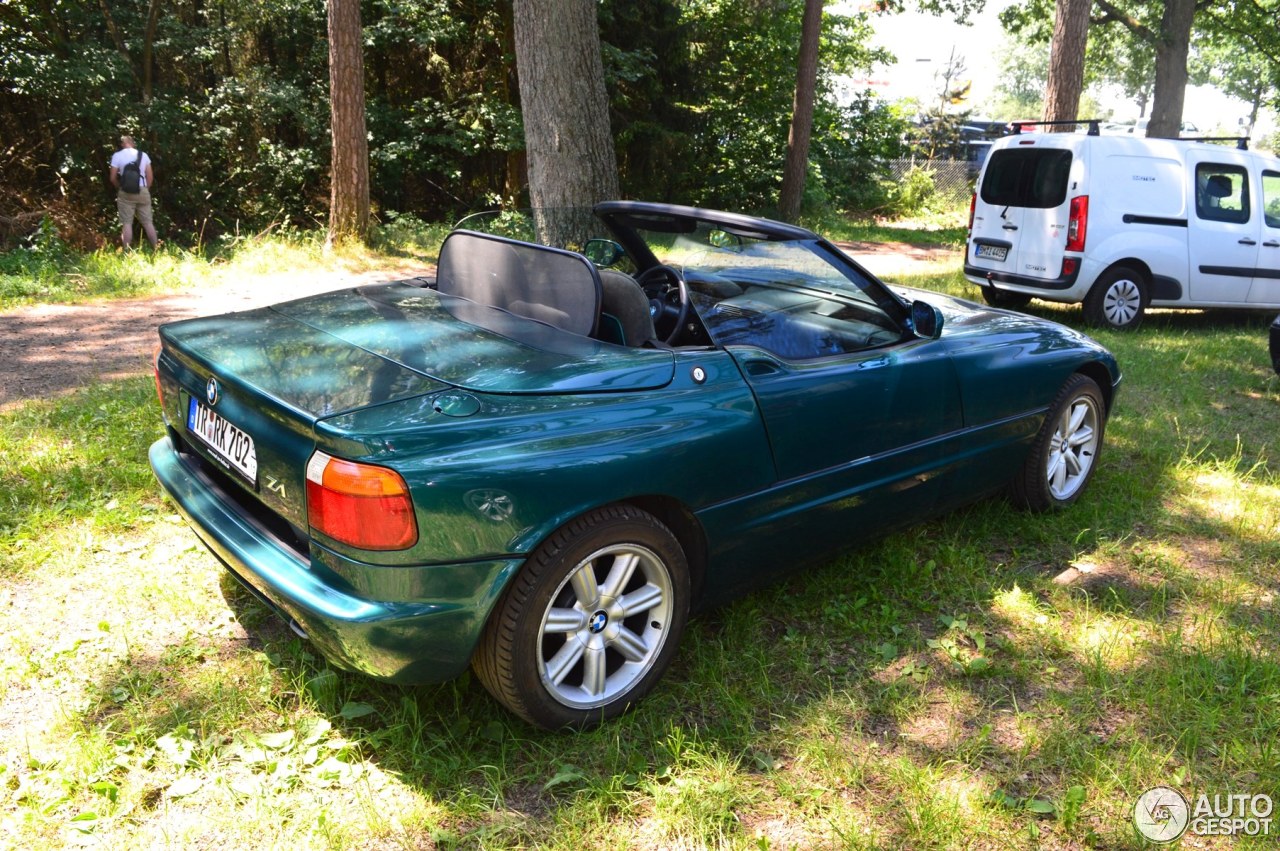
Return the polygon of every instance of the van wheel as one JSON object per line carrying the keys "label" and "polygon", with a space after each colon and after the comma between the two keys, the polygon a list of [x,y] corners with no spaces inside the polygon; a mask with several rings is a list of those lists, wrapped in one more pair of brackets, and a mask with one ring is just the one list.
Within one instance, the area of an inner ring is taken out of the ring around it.
{"label": "van wheel", "polygon": [[1017,310],[1026,307],[1031,301],[1030,295],[999,290],[989,286],[982,286],[981,289],[984,301],[989,305],[997,308]]}
{"label": "van wheel", "polygon": [[1083,307],[1086,320],[1093,324],[1120,330],[1134,330],[1141,324],[1149,299],[1148,287],[1144,276],[1133,268],[1125,266],[1117,266],[1106,271],[1096,282],[1085,299]]}

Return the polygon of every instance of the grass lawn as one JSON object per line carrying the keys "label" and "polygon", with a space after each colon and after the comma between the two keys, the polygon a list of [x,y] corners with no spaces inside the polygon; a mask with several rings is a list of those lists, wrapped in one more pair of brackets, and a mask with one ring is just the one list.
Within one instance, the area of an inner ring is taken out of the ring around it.
{"label": "grass lawn", "polygon": [[[471,678],[410,690],[335,671],[235,584],[162,499],[146,465],[146,448],[161,432],[149,374],[0,415],[0,847],[471,848],[613,846],[631,848],[1143,848],[1129,821],[1136,796],[1154,785],[1172,785],[1187,795],[1280,794],[1280,463],[1280,379],[1269,369],[1265,317],[1157,311],[1137,334],[1095,333],[1117,356],[1126,374],[1093,487],[1074,508],[1053,516],[1028,516],[995,499],[865,545],[692,622],[674,667],[636,712],[585,735],[540,733],[504,714]],[[941,270],[903,283],[975,297],[956,271]],[[1182,847],[1276,847],[1271,839],[1184,838]],[[1080,309],[1036,305],[1031,311],[1078,326]]]}

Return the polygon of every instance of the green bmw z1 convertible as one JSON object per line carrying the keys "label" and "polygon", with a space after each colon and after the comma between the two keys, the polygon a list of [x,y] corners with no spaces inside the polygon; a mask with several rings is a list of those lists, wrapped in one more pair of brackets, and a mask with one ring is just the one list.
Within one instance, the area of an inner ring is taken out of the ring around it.
{"label": "green bmw z1 convertible", "polygon": [[437,276],[349,289],[238,313],[162,326],[155,370],[167,433],[149,451],[155,475],[200,537],[234,575],[340,667],[404,684],[451,678],[470,665],[493,696],[517,715],[547,728],[589,726],[622,712],[648,692],[669,666],[691,611],[718,604],[821,555],[1000,490],[1030,511],[1061,509],[1081,497],[1096,467],[1120,375],[1113,355],[1088,338],[1057,324],[932,293],[892,290],[809,230],[758,218],[662,204],[609,201],[585,216],[535,214],[536,228],[580,249],[572,251],[468,229],[452,231],[441,248]]}

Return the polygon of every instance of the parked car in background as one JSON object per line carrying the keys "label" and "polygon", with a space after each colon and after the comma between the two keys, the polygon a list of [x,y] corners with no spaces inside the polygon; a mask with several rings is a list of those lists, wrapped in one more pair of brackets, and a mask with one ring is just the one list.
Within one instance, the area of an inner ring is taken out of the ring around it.
{"label": "parked car in background", "polygon": [[1278,315],[1270,328],[1269,349],[1273,368],[1279,376],[1280,374],[1280,315]]}
{"label": "parked car in background", "polygon": [[1280,308],[1280,159],[1233,147],[1187,141],[1060,133],[1010,135],[996,142],[979,179],[973,200],[964,271],[990,304],[1017,308],[1034,298],[1083,304],[1086,320],[1119,330],[1138,327],[1148,307]]}
{"label": "parked car in background", "polygon": [[1121,374],[1113,357],[1095,341],[1060,325],[928,292],[890,288],[811,231],[754,217],[660,204],[615,202],[598,205],[595,217],[539,213],[539,228],[571,231],[584,253],[468,230],[451,232],[440,250],[437,277],[353,288],[256,310],[165,324],[154,367],[166,433],[149,451],[155,475],[199,536],[232,573],[339,667],[404,684],[451,678],[472,665],[484,686],[512,712],[543,728],[586,727],[622,712],[651,689],[671,662],[690,612],[723,602],[832,550],[860,544],[898,526],[1004,489],[1028,510],[1058,510],[1078,500],[1095,472]]}

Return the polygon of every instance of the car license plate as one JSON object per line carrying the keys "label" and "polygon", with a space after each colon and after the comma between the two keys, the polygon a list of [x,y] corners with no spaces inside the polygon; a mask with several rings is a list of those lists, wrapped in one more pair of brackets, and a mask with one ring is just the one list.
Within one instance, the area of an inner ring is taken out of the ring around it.
{"label": "car license plate", "polygon": [[987,259],[1002,262],[1006,260],[1009,247],[996,245],[978,244],[975,250],[975,257],[978,259]]}
{"label": "car license plate", "polygon": [[187,429],[213,451],[215,455],[233,470],[256,484],[257,463],[255,446],[252,437],[203,404],[196,397],[190,397],[187,421]]}

